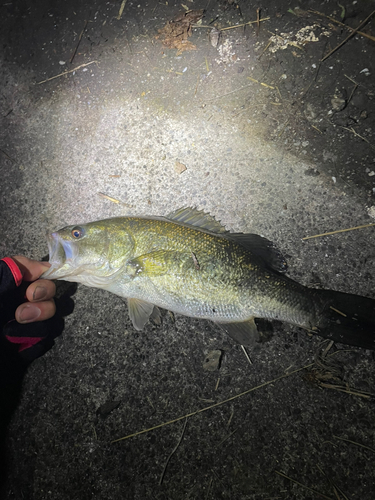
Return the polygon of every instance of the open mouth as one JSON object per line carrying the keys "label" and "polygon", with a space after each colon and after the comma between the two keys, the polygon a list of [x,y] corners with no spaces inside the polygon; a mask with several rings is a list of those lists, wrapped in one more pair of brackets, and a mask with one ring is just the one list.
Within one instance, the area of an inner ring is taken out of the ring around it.
{"label": "open mouth", "polygon": [[68,275],[73,271],[72,267],[73,263],[73,252],[70,244],[59,237],[58,233],[53,233],[48,236],[49,262],[52,266],[40,277],[47,279],[57,279],[62,278]]}

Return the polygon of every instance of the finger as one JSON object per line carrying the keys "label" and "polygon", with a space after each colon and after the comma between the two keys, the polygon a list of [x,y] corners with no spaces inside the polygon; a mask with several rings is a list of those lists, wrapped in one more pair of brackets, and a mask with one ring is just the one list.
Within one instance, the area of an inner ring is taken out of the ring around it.
{"label": "finger", "polygon": [[40,279],[34,282],[27,288],[26,293],[26,297],[28,301],[33,302],[38,302],[48,300],[52,298],[55,294],[56,290],[56,286],[52,281]]}
{"label": "finger", "polygon": [[19,267],[25,281],[33,281],[40,277],[43,273],[49,269],[50,265],[48,262],[41,262],[30,259],[24,256],[13,256],[12,258],[16,263]]}
{"label": "finger", "polygon": [[49,299],[51,300],[41,302],[33,303],[29,302],[21,305],[16,309],[15,317],[18,322],[22,324],[29,323],[37,321],[43,321],[50,318],[54,315],[56,311],[56,307],[53,299]]}

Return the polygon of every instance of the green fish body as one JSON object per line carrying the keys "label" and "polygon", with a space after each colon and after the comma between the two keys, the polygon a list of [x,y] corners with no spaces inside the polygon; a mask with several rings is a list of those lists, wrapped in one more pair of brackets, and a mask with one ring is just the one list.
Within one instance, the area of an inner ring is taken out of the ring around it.
{"label": "green fish body", "polygon": [[[349,338],[341,333],[348,330],[348,326],[342,329],[332,328],[341,313],[342,301],[336,298],[347,295],[336,292],[309,289],[283,275],[286,268],[284,259],[268,240],[257,235],[230,233],[210,215],[189,208],[179,210],[166,217],[119,217],[76,226],[70,226],[53,233],[49,240],[49,248],[51,268],[41,277],[51,279],[60,279],[79,282],[89,286],[105,289],[127,299],[131,319],[136,330],[142,329],[150,316],[158,316],[157,306],[191,317],[208,319],[220,324],[236,342],[247,345],[252,344],[260,338],[253,318],[276,319],[299,326],[312,332],[337,340],[367,347],[375,345],[374,338],[357,331],[354,338],[351,324]],[[360,296],[365,308],[371,305],[375,314],[375,301]]]}

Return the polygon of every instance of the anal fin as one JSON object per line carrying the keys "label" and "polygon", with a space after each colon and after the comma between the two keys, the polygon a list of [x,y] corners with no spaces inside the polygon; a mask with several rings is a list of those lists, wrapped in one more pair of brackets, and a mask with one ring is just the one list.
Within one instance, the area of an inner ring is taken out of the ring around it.
{"label": "anal fin", "polygon": [[218,323],[234,341],[242,345],[253,346],[260,338],[258,330],[253,317],[243,322],[222,323]]}

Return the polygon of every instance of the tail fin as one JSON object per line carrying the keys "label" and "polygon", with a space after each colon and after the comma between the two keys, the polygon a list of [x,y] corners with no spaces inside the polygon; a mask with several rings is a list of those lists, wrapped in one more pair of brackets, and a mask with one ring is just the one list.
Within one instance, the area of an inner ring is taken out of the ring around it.
{"label": "tail fin", "polygon": [[342,343],[369,349],[375,350],[375,300],[361,296],[328,290],[317,290],[318,294],[322,299],[325,304],[319,327],[319,335],[326,338]]}

